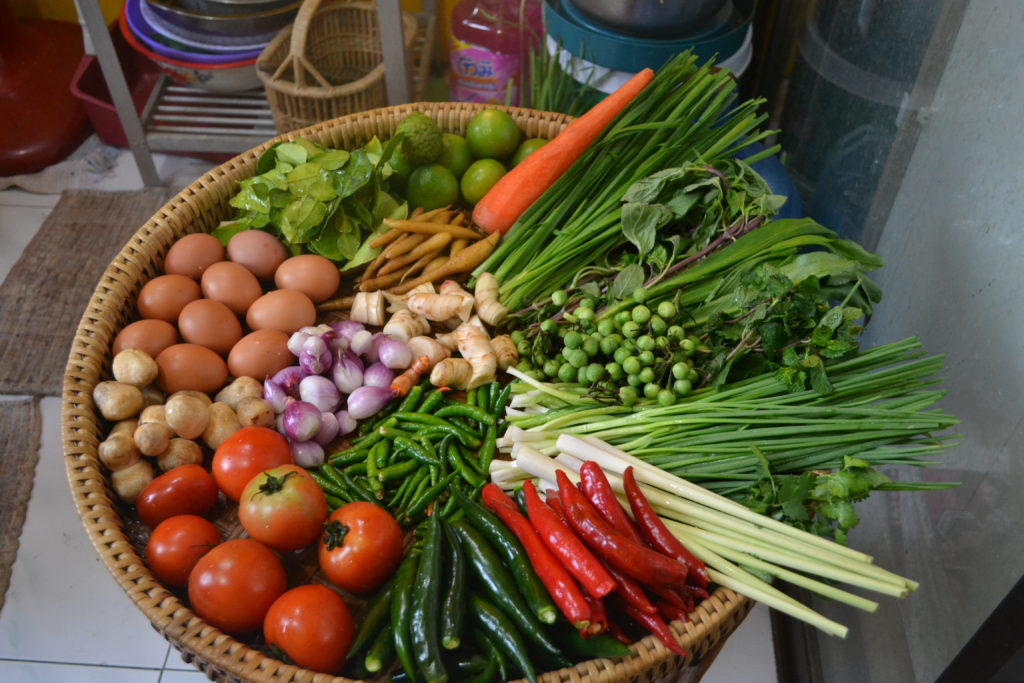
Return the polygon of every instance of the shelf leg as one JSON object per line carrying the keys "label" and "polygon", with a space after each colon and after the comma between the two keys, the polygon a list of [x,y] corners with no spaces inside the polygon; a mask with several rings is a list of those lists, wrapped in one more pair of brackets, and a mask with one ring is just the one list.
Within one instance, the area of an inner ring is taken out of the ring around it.
{"label": "shelf leg", "polygon": [[98,0],[75,0],[84,27],[93,45],[104,77],[144,185],[148,187],[162,186],[162,182],[156,169],[141,122],[136,112],[130,91],[101,11]]}
{"label": "shelf leg", "polygon": [[405,49],[402,18],[399,0],[377,0],[379,28],[382,39],[382,52],[385,69],[386,89],[389,106],[410,102],[410,58]]}

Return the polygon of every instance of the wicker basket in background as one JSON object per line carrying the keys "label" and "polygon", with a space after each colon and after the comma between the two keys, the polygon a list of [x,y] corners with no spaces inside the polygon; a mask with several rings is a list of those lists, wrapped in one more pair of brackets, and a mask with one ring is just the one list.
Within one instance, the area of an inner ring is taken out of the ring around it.
{"label": "wicker basket in background", "polygon": [[433,20],[402,12],[403,39],[409,64],[414,73],[399,75],[385,74],[376,3],[354,0],[305,0],[293,23],[283,29],[263,50],[256,62],[256,71],[263,84],[278,133],[284,133],[355,112],[382,107],[387,104],[386,77],[409,78],[412,89],[412,99],[419,99],[426,77],[433,37]]}
{"label": "wicker basket in background", "polygon": [[[428,113],[447,132],[463,133],[470,118],[484,107],[478,104],[422,103],[360,112],[282,136],[246,152],[207,173],[170,200],[139,229],[105,270],[78,325],[64,376],[61,425],[65,465],[74,502],[91,541],[110,573],[152,624],[189,661],[214,681],[273,681],[277,683],[344,681],[286,664],[208,624],[189,610],[181,592],[172,592],[155,579],[144,561],[146,530],[131,508],[119,502],[97,457],[97,447],[109,428],[97,414],[91,395],[96,384],[110,376],[111,344],[116,333],[135,318],[135,301],[142,284],[161,273],[165,254],[175,240],[192,232],[208,232],[233,213],[228,201],[238,190],[238,182],[255,174],[258,157],[272,142],[301,136],[332,148],[351,149],[375,136],[391,137],[398,122],[413,109]],[[698,681],[722,644],[748,613],[752,602],[721,587],[691,613],[688,623],[675,622],[670,626],[689,656],[683,660],[651,635],[632,645],[632,655],[619,660],[596,659],[541,676],[544,682]],[[501,106],[514,117],[526,137],[552,137],[569,121],[564,115]],[[225,508],[215,521],[226,539],[242,534],[232,508]],[[315,551],[298,570],[318,580]],[[289,557],[291,565],[304,560]]]}

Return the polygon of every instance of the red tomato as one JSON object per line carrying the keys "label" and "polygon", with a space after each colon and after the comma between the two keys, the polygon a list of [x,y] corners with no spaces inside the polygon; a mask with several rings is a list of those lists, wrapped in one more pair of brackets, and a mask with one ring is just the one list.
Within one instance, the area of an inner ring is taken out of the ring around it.
{"label": "red tomato", "polygon": [[156,578],[170,587],[182,587],[187,583],[190,572],[200,558],[221,542],[217,528],[209,520],[195,515],[184,514],[171,517],[162,521],[153,529],[147,542],[146,561]]}
{"label": "red tomato", "polygon": [[226,541],[209,551],[197,563],[188,578],[188,598],[196,614],[217,628],[234,635],[245,634],[259,629],[270,606],[288,588],[285,570],[277,555],[265,545],[253,539],[244,538]]}
{"label": "red tomato", "polygon": [[329,517],[319,544],[318,552],[319,564],[328,579],[342,589],[356,593],[366,593],[380,586],[394,571],[403,556],[403,536],[399,525],[385,509],[369,502],[354,502],[339,507]]}
{"label": "red tomato", "polygon": [[293,462],[290,449],[284,436],[269,428],[258,426],[250,426],[239,429],[221,443],[214,453],[212,464],[213,477],[221,491],[230,499],[237,502],[240,498],[243,490],[250,480],[262,471]]}
{"label": "red tomato", "polygon": [[245,488],[240,499],[238,514],[240,522],[248,535],[277,550],[296,550],[315,542],[323,530],[324,522],[328,514],[328,506],[321,488],[304,468],[294,465],[283,465],[263,472],[252,478]]}
{"label": "red tomato", "polygon": [[321,584],[308,584],[291,589],[278,598],[269,609],[263,623],[264,638],[268,644],[278,646],[297,666],[316,671],[333,674],[338,674],[344,665],[354,635],[354,626],[350,612],[344,601],[336,592]]}
{"label": "red tomato", "polygon": [[189,514],[203,516],[211,510],[216,502],[218,491],[217,485],[209,473],[200,465],[190,464],[174,468],[153,479],[141,492],[136,502],[136,509],[141,520],[151,528],[155,527],[161,522],[173,516]]}

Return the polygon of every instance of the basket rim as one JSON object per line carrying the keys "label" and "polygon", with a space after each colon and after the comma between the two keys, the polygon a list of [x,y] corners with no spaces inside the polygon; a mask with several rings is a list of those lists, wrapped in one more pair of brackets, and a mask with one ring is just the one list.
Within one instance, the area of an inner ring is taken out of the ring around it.
{"label": "basket rim", "polygon": [[[169,232],[172,221],[182,220],[191,225],[197,217],[194,198],[254,173],[258,157],[272,145],[300,136],[315,139],[339,130],[387,121],[392,124],[411,111],[470,114],[489,106],[509,112],[521,125],[530,118],[562,128],[572,119],[566,115],[524,108],[481,104],[420,102],[357,112],[279,135],[213,168],[169,200],[138,229],[104,271],[76,329],[65,370],[61,401],[61,441],[69,487],[82,524],[105,566],[131,600],[170,643],[211,668],[198,667],[210,676],[223,674],[235,680],[318,681],[353,683],[353,679],[308,671],[273,658],[201,620],[177,595],[162,585],[153,576],[125,532],[125,524],[110,492],[108,478],[95,452],[101,435],[100,421],[92,403],[91,389],[109,373],[110,344],[119,326],[106,306],[109,302],[123,308],[135,299],[121,281],[127,271],[138,267],[154,237]],[[596,659],[537,676],[543,682],[637,680],[637,674],[671,662],[680,667],[694,663],[730,633],[750,610],[754,602],[730,589],[719,587],[691,613],[689,621],[669,624],[677,640],[690,654],[683,660],[651,634],[630,645],[632,655],[616,660]],[[134,279],[144,281],[146,273],[138,272]]]}

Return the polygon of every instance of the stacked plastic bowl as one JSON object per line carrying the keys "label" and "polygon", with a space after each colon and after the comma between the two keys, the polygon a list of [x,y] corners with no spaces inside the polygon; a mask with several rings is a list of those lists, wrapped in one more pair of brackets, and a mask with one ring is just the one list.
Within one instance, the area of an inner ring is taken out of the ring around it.
{"label": "stacked plastic bowl", "polygon": [[177,82],[216,92],[236,92],[262,87],[255,69],[256,58],[278,32],[292,21],[302,0],[126,0],[119,19],[120,30],[131,47],[157,64],[161,70]]}

